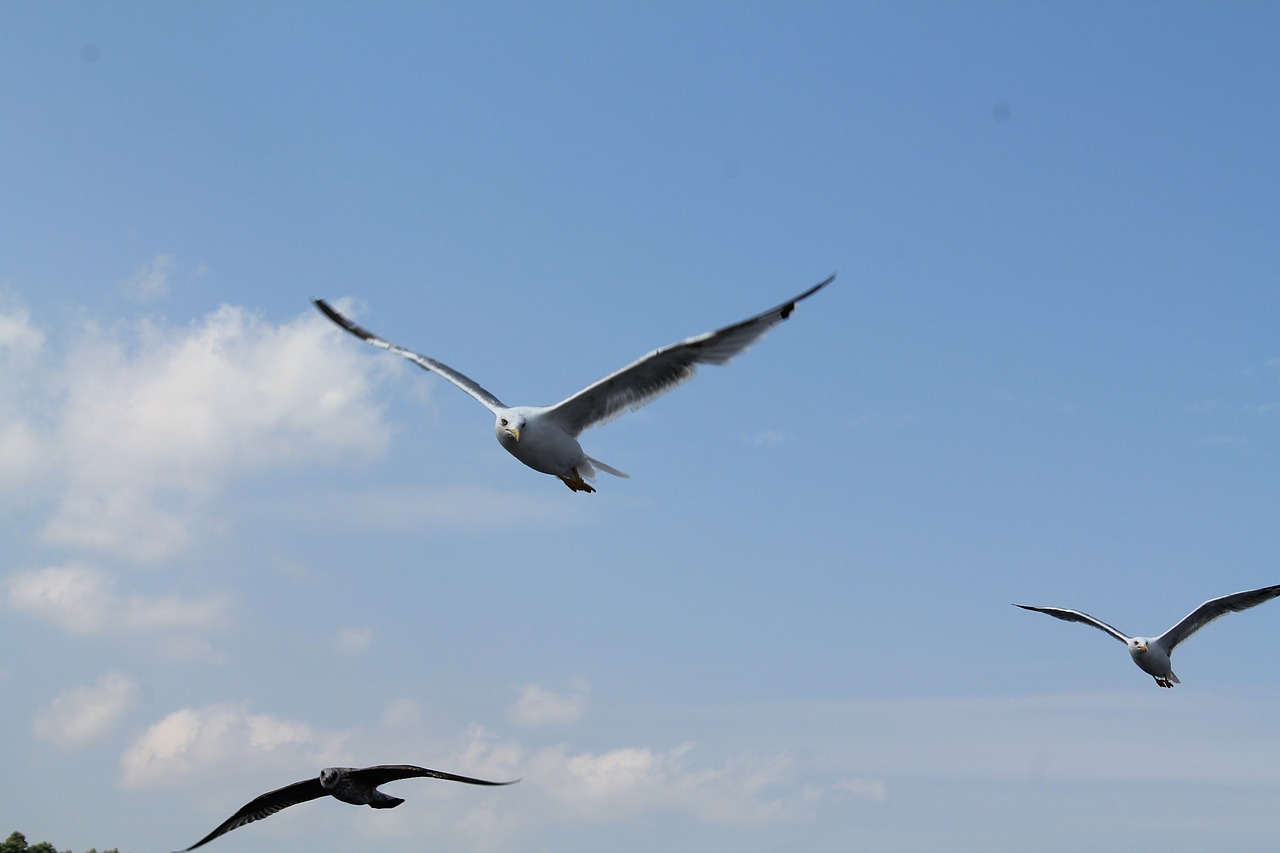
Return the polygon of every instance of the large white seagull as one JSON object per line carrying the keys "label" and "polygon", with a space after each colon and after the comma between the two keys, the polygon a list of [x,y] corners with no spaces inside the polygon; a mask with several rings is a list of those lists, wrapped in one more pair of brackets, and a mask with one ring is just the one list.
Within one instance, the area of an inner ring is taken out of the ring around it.
{"label": "large white seagull", "polygon": [[1062,620],[1078,622],[1094,627],[1125,643],[1135,664],[1153,677],[1158,686],[1169,688],[1180,681],[1172,671],[1170,657],[1175,647],[1208,623],[1229,612],[1238,612],[1253,607],[1280,596],[1280,584],[1257,589],[1239,592],[1206,601],[1169,629],[1157,637],[1128,636],[1101,620],[1077,610],[1053,607],[1015,605],[1024,609],[1041,612]]}
{"label": "large white seagull", "polygon": [[698,364],[724,364],[748,347],[778,323],[788,318],[798,302],[812,295],[835,279],[833,275],[783,304],[738,323],[659,348],[552,406],[508,406],[467,376],[438,361],[383,339],[343,316],[322,299],[313,300],[316,307],[339,327],[373,345],[403,357],[424,369],[442,376],[494,413],[496,437],[501,445],[521,462],[538,471],[558,477],[573,491],[594,492],[589,482],[597,468],[623,478],[625,474],[585,454],[577,440],[581,432],[645,404],[692,377]]}

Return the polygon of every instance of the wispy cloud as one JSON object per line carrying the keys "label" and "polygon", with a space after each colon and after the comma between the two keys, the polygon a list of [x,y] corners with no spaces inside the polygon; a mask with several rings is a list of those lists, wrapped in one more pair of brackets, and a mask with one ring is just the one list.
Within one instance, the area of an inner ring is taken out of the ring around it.
{"label": "wispy cloud", "polygon": [[586,707],[589,691],[587,683],[583,680],[576,680],[571,693],[561,694],[537,684],[528,684],[521,687],[518,697],[508,710],[508,718],[517,725],[527,727],[551,725],[567,725],[577,722],[582,716]]}
{"label": "wispy cloud", "polygon": [[113,671],[101,676],[94,685],[70,688],[39,709],[33,721],[33,731],[36,736],[65,748],[80,746],[103,737],[115,728],[124,714],[137,705],[140,695],[138,685],[126,675]]}
{"label": "wispy cloud", "polygon": [[176,257],[169,254],[161,254],[142,265],[130,276],[121,283],[121,288],[125,294],[141,302],[154,302],[165,298],[169,295],[170,281],[177,267]]}
{"label": "wispy cloud", "polygon": [[332,648],[339,654],[345,656],[352,656],[361,654],[368,650],[374,640],[374,630],[370,628],[355,628],[347,627],[337,632],[332,639]]}
{"label": "wispy cloud", "polygon": [[168,654],[183,657],[202,657],[214,654],[203,634],[223,628],[229,622],[230,596],[219,593],[200,598],[174,593],[155,595],[118,592],[116,578],[105,571],[84,563],[15,572],[2,585],[8,604],[11,608],[45,620],[72,634],[88,636],[120,636],[141,635],[166,638],[161,645]]}
{"label": "wispy cloud", "polygon": [[533,756],[532,773],[537,775],[537,786],[570,815],[592,821],[624,820],[655,810],[684,812],[709,823],[753,825],[812,817],[813,801],[794,781],[794,762],[784,754],[762,759],[751,755],[739,755],[720,765],[696,765],[692,760],[694,743],[687,743],[662,751],[647,747],[623,747],[597,752],[572,753],[560,746],[540,750]]}
{"label": "wispy cloud", "polygon": [[753,443],[757,445],[766,445],[779,444],[786,440],[786,434],[775,430],[764,430],[756,434],[753,439]]}
{"label": "wispy cloud", "polygon": [[47,383],[42,382],[45,333],[32,325],[29,313],[22,305],[7,305],[0,301],[0,507],[25,505],[42,495],[53,463],[47,438],[48,428],[45,417],[51,397]]}
{"label": "wispy cloud", "polygon": [[[227,703],[175,711],[152,725],[126,750],[121,759],[121,781],[126,787],[143,788],[185,781],[190,776],[230,770],[241,776],[245,767],[262,766],[279,767],[284,774],[296,774],[298,765],[314,766],[316,770],[331,763],[346,734],[322,730],[304,723],[267,714],[250,712],[246,703]],[[282,784],[293,779],[286,776]]]}
{"label": "wispy cloud", "polygon": [[28,359],[42,349],[45,337],[44,332],[31,326],[29,312],[23,305],[0,305],[0,351],[6,361],[13,359]]}

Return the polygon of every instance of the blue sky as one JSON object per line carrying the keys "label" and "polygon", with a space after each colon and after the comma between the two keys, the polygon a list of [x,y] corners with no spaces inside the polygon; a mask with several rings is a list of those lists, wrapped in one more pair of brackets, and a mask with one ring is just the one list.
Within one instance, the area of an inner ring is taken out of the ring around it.
{"label": "blue sky", "polygon": [[[110,4],[16,2],[0,12],[0,531],[0,745],[14,773],[0,828],[74,849],[169,850],[194,842],[251,797],[335,764],[413,763],[521,784],[489,791],[409,779],[389,789],[409,802],[392,812],[310,803],[219,838],[216,849],[520,850],[1136,850],[1270,849],[1279,830],[1280,605],[1225,618],[1176,651],[1177,689],[1161,691],[1103,634],[1011,608],[1013,602],[1080,607],[1131,633],[1158,633],[1210,596],[1280,582],[1280,284],[1278,7],[1264,3]],[[583,438],[587,452],[632,475],[581,496],[515,462],[493,440],[491,415],[454,388],[331,327],[308,300],[337,299],[371,329],[465,371],[509,403],[550,404],[658,345],[748,317],[837,271],[838,279],[744,356]]]}

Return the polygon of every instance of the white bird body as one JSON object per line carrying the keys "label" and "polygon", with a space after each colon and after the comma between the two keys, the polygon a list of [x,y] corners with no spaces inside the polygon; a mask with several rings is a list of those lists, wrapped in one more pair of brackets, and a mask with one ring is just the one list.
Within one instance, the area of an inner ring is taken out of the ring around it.
{"label": "white bird body", "polygon": [[1267,587],[1239,592],[1206,601],[1161,635],[1153,638],[1128,636],[1101,620],[1080,611],[1063,608],[1022,605],[1014,605],[1023,609],[1038,611],[1062,620],[1082,623],[1098,629],[1125,643],[1135,664],[1154,679],[1159,686],[1169,688],[1180,681],[1171,669],[1171,656],[1175,647],[1210,622],[1229,612],[1238,612],[1251,608],[1280,596],[1280,584]]}
{"label": "white bird body", "polygon": [[[585,454],[576,438],[557,426],[549,416],[550,408],[522,406],[499,410],[496,414],[495,433],[501,446],[523,463],[537,471],[555,476],[562,476],[576,466],[585,478],[588,468]],[[530,422],[540,425],[536,430],[527,428]]]}
{"label": "white bird body", "polygon": [[1164,648],[1158,638],[1154,640],[1142,637],[1134,637],[1129,640],[1129,652],[1135,664],[1155,679],[1157,684],[1168,687],[1173,683],[1181,683],[1171,669],[1171,651]]}
{"label": "white bird body", "polygon": [[592,479],[597,468],[620,478],[627,475],[586,455],[577,439],[581,432],[643,405],[693,377],[698,364],[724,364],[749,346],[775,325],[789,317],[797,304],[832,282],[833,275],[793,299],[746,320],[657,349],[552,406],[508,406],[473,380],[447,365],[380,338],[346,318],[321,299],[313,300],[317,308],[335,324],[372,345],[396,354],[444,378],[488,408],[495,415],[495,433],[500,444],[527,467],[560,478],[573,491],[594,492],[586,480]]}

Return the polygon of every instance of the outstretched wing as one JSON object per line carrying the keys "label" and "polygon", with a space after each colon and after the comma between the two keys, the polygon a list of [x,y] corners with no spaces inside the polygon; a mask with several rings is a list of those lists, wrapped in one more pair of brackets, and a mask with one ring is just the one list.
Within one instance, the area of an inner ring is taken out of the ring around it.
{"label": "outstretched wing", "polygon": [[457,775],[412,765],[379,765],[350,771],[349,776],[353,779],[376,787],[388,782],[406,778],[427,777],[476,785],[493,786],[509,785],[519,781],[495,782]]}
{"label": "outstretched wing", "polygon": [[492,411],[505,408],[504,404],[488,391],[465,375],[438,361],[422,355],[385,340],[358,325],[335,310],[322,299],[312,299],[315,306],[333,322],[348,332],[373,345],[398,355],[416,364],[420,367],[443,377],[478,401]]}
{"label": "outstretched wing", "polygon": [[652,352],[551,407],[548,411],[572,436],[621,414],[626,410],[638,408],[694,376],[697,364],[724,364],[744,350],[777,324],[790,316],[798,302],[811,296],[834,279],[833,275],[796,297],[778,306],[739,323],[683,340]]}
{"label": "outstretched wing", "polygon": [[1096,628],[1109,634],[1127,645],[1129,640],[1127,636],[1112,626],[1094,617],[1079,611],[1063,608],[1022,605],[1014,605],[1024,609],[1045,613],[1061,620],[1082,623]]}
{"label": "outstretched wing", "polygon": [[1168,651],[1210,622],[1229,612],[1239,612],[1253,607],[1280,596],[1280,584],[1253,590],[1239,592],[1207,601],[1203,603],[1157,639]]}
{"label": "outstretched wing", "polygon": [[187,853],[236,828],[267,817],[287,807],[329,795],[321,785],[318,777],[292,784],[259,796],[244,806],[197,843],[176,853]]}

